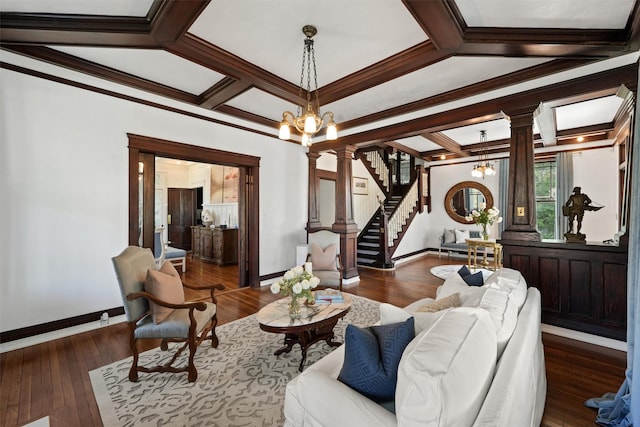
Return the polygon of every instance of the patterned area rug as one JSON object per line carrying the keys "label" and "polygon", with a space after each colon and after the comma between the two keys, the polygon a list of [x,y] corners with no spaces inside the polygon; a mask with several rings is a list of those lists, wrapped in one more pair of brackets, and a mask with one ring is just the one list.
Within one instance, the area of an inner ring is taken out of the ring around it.
{"label": "patterned area rug", "polygon": [[[276,357],[272,353],[282,346],[284,335],[261,331],[254,315],[215,328],[220,341],[217,350],[204,343],[199,347],[195,357],[198,377],[194,383],[188,383],[186,373],[176,374],[141,374],[138,383],[128,381],[131,357],[89,372],[91,381],[104,426],[218,426],[222,427],[243,426],[281,426],[284,422],[283,408],[286,384],[297,375],[301,355],[298,345],[289,353]],[[337,341],[343,342],[344,331],[348,323],[365,326],[375,323],[379,318],[378,302],[354,295],[351,311],[335,326]],[[306,368],[334,349],[321,342],[309,347]],[[156,349],[140,354],[140,364],[155,364],[168,359],[168,352]]]}

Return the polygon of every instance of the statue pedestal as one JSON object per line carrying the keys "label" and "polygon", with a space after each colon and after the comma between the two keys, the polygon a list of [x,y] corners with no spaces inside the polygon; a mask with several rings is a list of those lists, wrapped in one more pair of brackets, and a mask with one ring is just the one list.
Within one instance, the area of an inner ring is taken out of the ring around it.
{"label": "statue pedestal", "polygon": [[586,235],[581,233],[574,233],[568,232],[564,234],[567,243],[573,243],[586,244]]}

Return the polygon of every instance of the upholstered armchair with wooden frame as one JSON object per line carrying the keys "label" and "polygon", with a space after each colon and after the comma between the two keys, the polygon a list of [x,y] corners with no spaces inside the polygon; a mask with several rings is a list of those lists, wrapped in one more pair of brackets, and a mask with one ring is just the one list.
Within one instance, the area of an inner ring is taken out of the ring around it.
{"label": "upholstered armchair with wooden frame", "polygon": [[319,287],[330,287],[337,288],[342,292],[342,281],[343,269],[340,257],[340,238],[339,234],[326,230],[321,230],[308,234],[307,256],[306,261],[312,263],[312,274],[320,279]]}
{"label": "upholstered armchair with wooden frame", "polygon": [[[135,383],[138,379],[138,372],[169,372],[173,373],[188,372],[188,382],[194,382],[197,378],[197,371],[193,360],[197,348],[204,340],[211,340],[211,346],[215,348],[219,345],[215,330],[217,323],[217,303],[214,290],[223,290],[224,286],[220,284],[204,286],[193,286],[182,284],[179,275],[171,263],[167,262],[158,270],[151,249],[129,246],[121,253],[112,259],[120,289],[130,333],[129,341],[133,357],[132,365],[129,372],[129,380]],[[139,352],[137,342],[142,339],[161,339],[161,349],[167,351],[169,342],[184,342],[167,364],[147,367],[138,366]],[[145,289],[156,275],[172,283],[171,290],[174,295],[169,295],[164,299],[158,296],[167,291],[150,292]],[[210,290],[211,301],[184,302],[184,291],[182,286],[196,290]],[[187,347],[189,351],[187,366],[175,367],[173,365]],[[176,302],[175,294],[181,292],[182,302]]]}

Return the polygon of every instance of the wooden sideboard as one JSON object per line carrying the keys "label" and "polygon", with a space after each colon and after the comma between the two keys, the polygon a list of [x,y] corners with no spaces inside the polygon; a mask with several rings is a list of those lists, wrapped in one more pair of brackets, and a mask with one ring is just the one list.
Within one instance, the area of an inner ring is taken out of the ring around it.
{"label": "wooden sideboard", "polygon": [[540,289],[542,300],[542,322],[548,324],[620,340],[626,340],[627,307],[627,247],[597,244],[570,244],[560,241],[544,241],[540,242],[505,240],[501,240],[503,247],[504,266],[519,270],[530,286]]}
{"label": "wooden sideboard", "polygon": [[220,265],[228,265],[237,264],[238,260],[238,228],[225,229],[197,226],[192,226],[192,256],[206,262],[210,262]]}

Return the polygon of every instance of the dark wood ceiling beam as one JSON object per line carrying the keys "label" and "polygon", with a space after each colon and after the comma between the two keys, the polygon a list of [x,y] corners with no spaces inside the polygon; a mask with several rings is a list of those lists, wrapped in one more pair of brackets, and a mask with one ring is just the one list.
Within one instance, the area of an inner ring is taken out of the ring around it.
{"label": "dark wood ceiling beam", "polygon": [[396,141],[390,141],[383,144],[383,145],[392,149],[394,152],[399,151],[406,153],[414,157],[416,157],[420,158],[420,154],[421,153],[416,150],[406,146]]}
{"label": "dark wood ceiling beam", "polygon": [[526,81],[549,75],[587,64],[592,61],[572,60],[554,60],[546,63],[531,67],[481,82],[456,89],[434,96],[410,103],[340,123],[340,128],[345,129],[360,126],[387,118],[409,113],[423,109],[429,108],[443,103],[450,102]]}
{"label": "dark wood ceiling beam", "polygon": [[249,89],[252,86],[246,82],[240,81],[227,77],[226,77],[199,96],[198,102],[200,106],[209,109],[215,109],[220,106]]}
{"label": "dark wood ceiling beam", "polygon": [[463,150],[460,144],[444,134],[440,132],[424,132],[419,135],[439,145],[443,148],[452,153],[456,154],[461,157],[466,157],[470,155],[467,151]]}
{"label": "dark wood ceiling beam", "polygon": [[463,44],[463,29],[457,16],[455,3],[444,0],[434,0],[430,1],[418,0],[402,0],[405,6],[417,22],[421,27],[438,50],[452,52],[456,51]]}
{"label": "dark wood ceiling beam", "polygon": [[122,46],[142,48],[159,47],[158,43],[150,34],[150,25],[147,18],[127,17],[110,17],[83,15],[37,14],[2,12],[0,16],[0,39],[2,44],[9,43],[39,45],[55,45],[98,46]]}
{"label": "dark wood ceiling beam", "polygon": [[590,135],[596,134],[601,135],[613,130],[615,126],[613,122],[609,123],[605,123],[594,125],[568,129],[562,130],[558,130],[556,133],[558,139],[566,139],[577,138],[581,136],[586,137]]}
{"label": "dark wood ceiling beam", "polygon": [[2,46],[7,50],[31,57],[72,70],[84,73],[113,82],[174,99],[194,104],[198,101],[198,96],[163,85],[108,67],[89,61],[47,47],[43,47],[26,45],[6,45]]}
{"label": "dark wood ceiling beam", "polygon": [[561,97],[573,96],[585,92],[596,91],[624,84],[634,92],[637,87],[637,63],[574,79],[511,95],[493,99],[443,112],[406,121],[367,131],[344,136],[334,141],[325,141],[314,144],[311,149],[317,152],[337,149],[344,145],[383,142],[390,140],[418,135],[426,131],[434,132],[454,127],[461,123],[483,122],[499,116],[501,111],[533,111],[541,101]]}
{"label": "dark wood ceiling beam", "polygon": [[151,22],[151,36],[160,43],[168,41],[174,41],[185,34],[189,28],[210,2],[210,0],[185,0],[175,1],[163,0],[160,5]]}
{"label": "dark wood ceiling beam", "polygon": [[451,55],[447,53],[438,51],[430,41],[426,41],[397,54],[349,75],[325,86],[318,88],[322,104],[328,104],[371,88],[443,60]]}
{"label": "dark wood ceiling beam", "polygon": [[216,71],[236,80],[242,81],[271,94],[293,103],[298,103],[298,86],[287,81],[230,53],[191,34],[187,34],[175,42],[165,43],[164,47],[169,51],[184,58]]}
{"label": "dark wood ceiling beam", "polygon": [[277,129],[279,123],[265,117],[256,115],[240,109],[226,105],[223,105],[215,109],[217,112],[229,115],[238,118],[242,119],[273,128],[275,137],[277,138]]}

